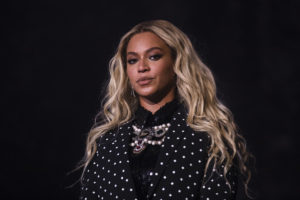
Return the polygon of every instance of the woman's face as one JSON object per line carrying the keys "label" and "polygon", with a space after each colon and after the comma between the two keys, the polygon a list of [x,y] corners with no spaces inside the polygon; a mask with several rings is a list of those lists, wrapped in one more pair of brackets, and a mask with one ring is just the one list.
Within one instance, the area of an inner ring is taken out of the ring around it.
{"label": "woman's face", "polygon": [[170,48],[165,44],[165,42],[152,32],[143,32],[135,35],[131,38],[128,44],[126,54],[127,67],[126,68],[128,77],[133,88],[138,95],[140,100],[141,101],[145,100],[157,103],[163,100],[169,101],[173,99],[174,97],[176,82],[175,74],[173,70],[173,61]]}

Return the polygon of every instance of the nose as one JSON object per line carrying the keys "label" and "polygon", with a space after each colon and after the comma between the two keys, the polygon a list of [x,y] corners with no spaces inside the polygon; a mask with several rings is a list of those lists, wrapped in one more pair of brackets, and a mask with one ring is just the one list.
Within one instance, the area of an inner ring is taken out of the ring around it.
{"label": "nose", "polygon": [[142,58],[139,63],[138,67],[138,71],[139,73],[143,73],[147,71],[149,71],[150,68],[149,67],[147,60],[144,58]]}

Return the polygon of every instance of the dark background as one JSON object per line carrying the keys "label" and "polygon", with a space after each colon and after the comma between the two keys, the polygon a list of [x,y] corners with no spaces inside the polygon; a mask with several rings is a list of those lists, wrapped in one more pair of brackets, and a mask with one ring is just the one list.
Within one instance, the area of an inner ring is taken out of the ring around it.
{"label": "dark background", "polygon": [[249,150],[257,157],[256,170],[253,184],[259,199],[286,200],[299,198],[300,163],[299,146],[299,86],[298,70],[299,64],[299,0],[262,0],[240,1],[236,0],[206,1],[112,1],[68,1],[46,0],[43,1],[11,1],[2,7],[1,18],[2,37],[1,46],[1,70],[1,81],[4,86],[1,93],[2,120],[1,143],[3,149],[1,163],[1,199],[65,199],[77,199],[79,192],[79,184],[71,188],[66,188],[79,178],[80,172],[67,175],[76,165],[83,155],[86,135],[93,123],[93,119],[100,108],[101,94],[102,88],[107,78],[107,65],[115,50],[121,36],[134,25],[144,20],[155,19],[167,19],[187,33],[204,61],[214,73],[218,88],[219,96],[232,111],[243,135],[247,138]]}

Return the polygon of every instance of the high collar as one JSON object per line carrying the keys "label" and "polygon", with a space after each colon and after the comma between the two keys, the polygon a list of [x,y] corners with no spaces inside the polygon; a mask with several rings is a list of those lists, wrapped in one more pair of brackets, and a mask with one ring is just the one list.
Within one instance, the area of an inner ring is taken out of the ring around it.
{"label": "high collar", "polygon": [[163,106],[157,111],[153,114],[140,105],[139,106],[135,114],[135,123],[140,127],[146,127],[151,126],[158,125],[169,122],[170,120],[170,118],[175,110],[179,107],[179,103],[177,99],[176,98],[170,102],[167,103]]}

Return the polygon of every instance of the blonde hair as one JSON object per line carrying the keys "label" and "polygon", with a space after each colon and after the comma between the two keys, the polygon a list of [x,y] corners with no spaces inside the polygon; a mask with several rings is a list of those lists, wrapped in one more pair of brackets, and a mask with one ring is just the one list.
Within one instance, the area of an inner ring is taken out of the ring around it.
{"label": "blonde hair", "polygon": [[208,151],[208,160],[205,169],[206,173],[208,166],[212,164],[214,168],[224,164],[224,169],[223,173],[225,178],[227,173],[234,163],[234,159],[236,159],[240,174],[244,175],[244,185],[247,194],[247,187],[251,174],[246,164],[248,160],[249,154],[246,149],[246,144],[244,138],[237,133],[237,128],[234,122],[232,112],[218,100],[216,93],[216,85],[212,73],[208,67],[201,61],[188,37],[180,30],[169,22],[164,20],[154,20],[140,23],[134,27],[122,37],[114,57],[110,60],[109,67],[110,79],[106,91],[106,95],[102,103],[102,110],[99,114],[96,119],[101,118],[101,121],[96,121],[89,133],[87,139],[86,151],[82,166],[85,170],[94,155],[96,151],[96,140],[109,131],[129,121],[132,117],[138,105],[138,101],[135,97],[131,95],[131,87],[126,72],[126,50],[129,40],[136,34],[144,32],[152,32],[162,39],[170,47],[174,61],[174,71],[177,77],[176,81],[178,99],[184,104],[188,111],[187,120],[187,124],[196,131],[200,131],[208,133],[210,140],[210,147]]}

